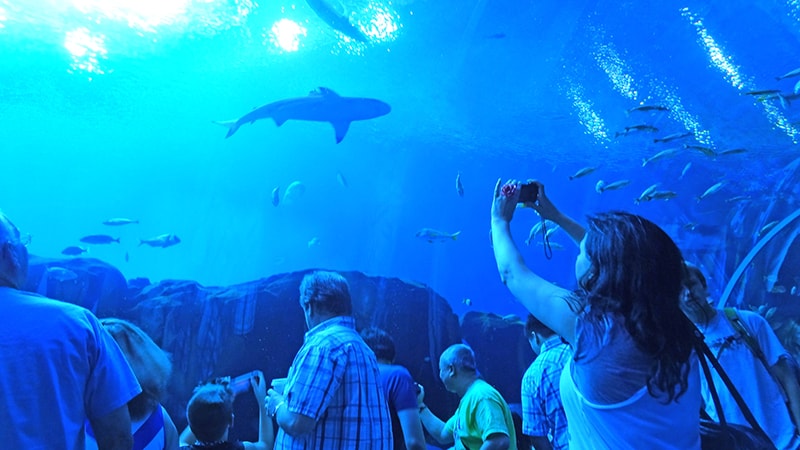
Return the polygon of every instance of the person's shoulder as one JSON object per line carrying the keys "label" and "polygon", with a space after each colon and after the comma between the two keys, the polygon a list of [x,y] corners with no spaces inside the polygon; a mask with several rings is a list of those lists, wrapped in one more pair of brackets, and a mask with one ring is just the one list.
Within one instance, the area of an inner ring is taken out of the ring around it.
{"label": "person's shoulder", "polygon": [[768,327],[768,322],[766,318],[757,312],[743,309],[736,309],[736,312],[741,319],[750,325],[759,325],[757,326],[767,325]]}

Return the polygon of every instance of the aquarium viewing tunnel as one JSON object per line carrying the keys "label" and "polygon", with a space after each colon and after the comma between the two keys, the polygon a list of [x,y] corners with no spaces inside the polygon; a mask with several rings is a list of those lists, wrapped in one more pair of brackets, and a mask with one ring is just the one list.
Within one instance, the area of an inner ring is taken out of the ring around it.
{"label": "aquarium viewing tunnel", "polygon": [[[377,325],[401,340],[397,359],[440,400],[443,410],[456,404],[438,381],[437,357],[449,344],[465,341],[477,351],[481,372],[513,403],[519,403],[519,380],[534,356],[522,332],[527,312],[500,281],[491,245],[490,208],[497,180],[539,180],[558,207],[580,222],[589,214],[618,209],[640,215],[661,226],[690,261],[705,273],[714,305],[754,310],[766,318],[789,353],[800,357],[800,151],[800,2],[794,0],[653,2],[649,1],[365,0],[0,0],[0,134],[4,169],[0,182],[0,208],[30,240],[27,290],[83,306],[100,317],[120,317],[139,325],[172,357],[173,371],[165,404],[180,430],[190,390],[202,380],[260,369],[269,378],[283,377],[306,331],[296,289],[303,275],[314,269],[337,270],[350,281],[358,326]],[[564,230],[543,227],[535,210],[519,207],[510,228],[527,264],[560,287],[576,288],[575,261],[580,249]],[[241,436],[253,434],[256,406],[242,402]]]}

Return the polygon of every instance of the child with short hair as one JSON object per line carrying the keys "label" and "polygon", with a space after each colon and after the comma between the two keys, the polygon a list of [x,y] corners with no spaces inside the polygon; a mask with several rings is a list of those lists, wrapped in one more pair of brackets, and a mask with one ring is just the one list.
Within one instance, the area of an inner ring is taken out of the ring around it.
{"label": "child with short hair", "polygon": [[234,422],[233,405],[235,394],[227,382],[214,382],[201,385],[196,388],[187,406],[187,418],[189,425],[181,435],[182,450],[263,450],[272,449],[274,441],[274,432],[271,418],[266,415],[265,405],[266,393],[266,384],[262,373],[260,372],[249,380],[259,407],[259,438],[257,442],[241,441],[228,441],[228,433]]}

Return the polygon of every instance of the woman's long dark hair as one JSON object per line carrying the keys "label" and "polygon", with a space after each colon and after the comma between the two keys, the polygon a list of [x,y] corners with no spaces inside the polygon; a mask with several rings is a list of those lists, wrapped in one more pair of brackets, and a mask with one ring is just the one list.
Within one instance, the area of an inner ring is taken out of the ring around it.
{"label": "woman's long dark hair", "polygon": [[681,396],[687,389],[690,355],[693,349],[694,335],[680,307],[680,296],[684,271],[684,263],[680,250],[667,234],[655,224],[637,215],[614,211],[589,217],[589,226],[585,238],[585,248],[591,267],[580,279],[577,294],[589,321],[598,322],[609,313],[621,315],[624,319],[624,326],[640,350],[655,359],[647,380],[648,391],[655,396],[655,389],[667,394],[667,403]]}

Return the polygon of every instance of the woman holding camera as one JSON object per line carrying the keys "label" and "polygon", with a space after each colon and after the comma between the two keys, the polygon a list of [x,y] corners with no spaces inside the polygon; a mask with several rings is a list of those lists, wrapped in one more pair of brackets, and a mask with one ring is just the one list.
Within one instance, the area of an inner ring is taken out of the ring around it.
{"label": "woman holding camera", "polygon": [[561,380],[561,395],[567,417],[571,449],[699,449],[700,382],[697,359],[692,349],[693,333],[679,306],[684,264],[680,251],[666,233],[653,223],[639,216],[623,212],[601,213],[588,217],[588,230],[562,213],[550,202],[541,183],[532,182],[524,189],[529,192],[534,185],[538,195],[524,205],[534,208],[541,217],[559,224],[581,248],[574,267],[578,286],[573,292],[546,281],[527,267],[511,236],[510,225],[524,184],[513,180],[503,185],[498,179],[491,210],[493,248],[501,279],[511,292],[533,315],[572,345],[575,355],[563,370]]}

